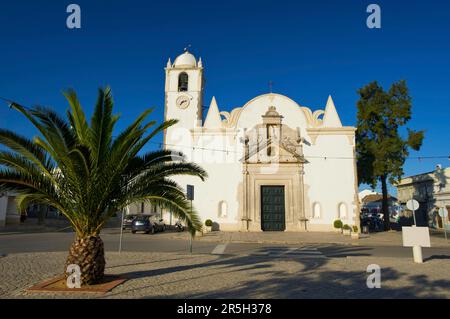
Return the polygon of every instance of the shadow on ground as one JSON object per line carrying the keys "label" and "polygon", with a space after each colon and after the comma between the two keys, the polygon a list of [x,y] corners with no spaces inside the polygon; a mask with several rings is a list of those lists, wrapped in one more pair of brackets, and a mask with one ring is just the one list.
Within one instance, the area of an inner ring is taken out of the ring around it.
{"label": "shadow on ground", "polygon": [[[447,298],[450,285],[450,280],[430,280],[424,275],[411,275],[392,268],[382,268],[382,289],[369,289],[366,284],[367,278],[370,274],[366,273],[366,265],[361,267],[360,271],[341,269],[326,269],[331,258],[320,258],[284,255],[282,251],[278,254],[270,255],[271,247],[265,247],[249,255],[219,257],[209,262],[131,272],[123,274],[131,279],[150,278],[156,276],[167,275],[190,270],[197,270],[194,274],[190,272],[181,280],[173,281],[159,285],[171,285],[180,283],[183,291],[163,296],[158,295],[158,285],[151,284],[110,294],[107,296],[122,295],[145,295],[145,290],[156,290],[144,298],[159,298],[163,297],[174,298],[286,298],[290,299],[305,298]],[[365,256],[358,247],[342,247],[338,255]],[[303,267],[291,267],[300,270],[290,271],[275,267],[283,261],[291,261],[299,264]],[[221,288],[214,288],[215,282],[220,277],[223,281],[224,276],[229,276],[230,280],[229,284],[220,283]],[[237,280],[234,285],[232,277],[238,273],[249,272],[245,280]],[[190,289],[186,282],[191,282],[196,289]],[[390,283],[387,288],[383,287],[386,283]],[[393,283],[401,280],[401,284]]]}

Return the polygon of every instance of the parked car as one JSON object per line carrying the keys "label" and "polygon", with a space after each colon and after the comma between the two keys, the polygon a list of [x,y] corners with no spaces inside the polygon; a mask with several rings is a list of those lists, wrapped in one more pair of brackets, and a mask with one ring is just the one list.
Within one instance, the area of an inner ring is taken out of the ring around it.
{"label": "parked car", "polygon": [[385,230],[384,229],[384,225],[383,218],[382,214],[376,213],[377,212],[372,212],[361,218],[361,229],[366,226],[371,231],[377,232]]}
{"label": "parked car", "polygon": [[124,218],[123,223],[123,225],[122,230],[131,229],[132,223],[132,222],[136,217],[136,215],[126,215]]}
{"label": "parked car", "polygon": [[133,234],[139,231],[142,231],[146,233],[146,234],[151,233],[153,234],[157,232],[161,232],[165,230],[165,224],[163,220],[164,219],[159,219],[154,216],[138,216],[132,221],[131,225],[131,229]]}

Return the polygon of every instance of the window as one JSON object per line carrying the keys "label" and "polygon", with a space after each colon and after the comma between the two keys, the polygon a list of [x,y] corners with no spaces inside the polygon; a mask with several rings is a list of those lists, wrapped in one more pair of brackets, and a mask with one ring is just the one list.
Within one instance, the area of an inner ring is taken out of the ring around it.
{"label": "window", "polygon": [[184,92],[188,91],[188,74],[184,72],[181,72],[178,79],[178,91],[180,92]]}
{"label": "window", "polygon": [[313,217],[314,219],[318,219],[321,218],[321,208],[320,203],[317,203],[317,202],[313,204]]}
{"label": "window", "polygon": [[226,218],[227,216],[228,206],[226,202],[227,201],[221,201],[219,204],[219,217],[222,218]]}
{"label": "window", "polygon": [[446,206],[447,212],[447,219],[446,223],[447,225],[450,221],[450,206]]}
{"label": "window", "polygon": [[347,205],[344,203],[340,203],[338,207],[338,218],[342,219],[346,219],[347,217]]}

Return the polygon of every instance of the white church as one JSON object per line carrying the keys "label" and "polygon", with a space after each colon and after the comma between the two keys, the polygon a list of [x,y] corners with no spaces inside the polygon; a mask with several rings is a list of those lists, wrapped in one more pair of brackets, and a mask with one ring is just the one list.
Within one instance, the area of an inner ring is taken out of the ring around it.
{"label": "white church", "polygon": [[214,97],[210,103],[206,116],[202,119],[203,96],[205,88],[204,69],[201,57],[198,61],[192,53],[185,51],[172,62],[169,60],[165,69],[165,119],[179,119],[178,123],[165,131],[164,142],[166,148],[183,152],[188,160],[197,163],[206,170],[209,176],[205,183],[196,177],[184,176],[174,178],[181,186],[194,185],[194,204],[203,222],[210,218],[221,231],[333,231],[333,221],[340,218],[344,224],[359,225],[358,191],[355,155],[355,127],[343,126],[331,97],[329,97],[324,110],[313,111],[301,105],[284,95],[272,93],[260,95],[230,111],[222,111]]}

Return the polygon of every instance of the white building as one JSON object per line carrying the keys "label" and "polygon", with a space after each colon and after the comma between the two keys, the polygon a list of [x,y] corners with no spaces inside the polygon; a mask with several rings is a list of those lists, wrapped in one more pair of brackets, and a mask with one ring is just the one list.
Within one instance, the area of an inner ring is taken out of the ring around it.
{"label": "white building", "polygon": [[[417,223],[424,226],[428,226],[436,228],[445,228],[450,229],[450,167],[444,168],[439,164],[434,171],[402,178],[397,185],[399,202],[404,205],[411,199],[416,199],[419,203],[419,208],[416,212],[416,219]],[[445,219],[438,215],[439,208],[445,208],[448,212]]]}
{"label": "white building", "polygon": [[20,220],[20,216],[18,212],[16,203],[15,198],[15,194],[9,193],[0,193],[0,227],[4,227],[8,224],[18,224]]}
{"label": "white building", "polygon": [[221,111],[214,97],[211,102],[205,120],[202,119],[204,84],[204,70],[201,59],[197,60],[191,53],[185,52],[176,58],[173,65],[169,59],[165,72],[165,119],[178,119],[179,123],[165,131],[164,142],[167,148],[181,151],[187,156],[186,160],[196,162],[208,172],[209,178],[204,182],[197,178],[188,176],[177,177],[176,181],[185,188],[188,183],[195,186],[195,198],[193,202],[203,221],[210,219],[218,224],[221,230],[262,231],[302,231],[306,230],[321,231],[332,230],[333,221],[339,218],[345,223],[359,226],[359,215],[355,153],[355,128],[342,125],[331,96],[329,97],[324,110],[314,111],[295,102],[287,96],[271,93],[258,96],[229,112]]}
{"label": "white building", "polygon": [[358,197],[360,202],[361,203],[364,198],[369,195],[377,195],[378,193],[372,190],[368,189],[365,189],[363,190],[358,193]]}

